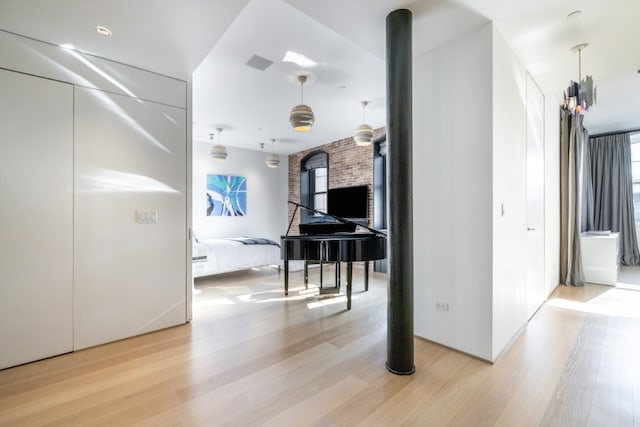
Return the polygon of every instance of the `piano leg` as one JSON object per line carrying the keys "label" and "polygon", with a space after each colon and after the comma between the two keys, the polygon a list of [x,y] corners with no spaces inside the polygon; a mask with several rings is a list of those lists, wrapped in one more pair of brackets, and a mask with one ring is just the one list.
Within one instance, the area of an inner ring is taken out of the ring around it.
{"label": "piano leg", "polygon": [[369,273],[369,261],[365,261],[364,268],[364,290],[367,291],[368,291]]}
{"label": "piano leg", "polygon": [[284,295],[287,296],[288,294],[288,287],[289,269],[288,260],[286,259],[284,259]]}
{"label": "piano leg", "polygon": [[304,262],[304,280],[305,288],[308,289],[308,262],[306,259]]}
{"label": "piano leg", "polygon": [[347,262],[347,309],[350,310],[351,308],[351,304],[352,282],[352,262]]}

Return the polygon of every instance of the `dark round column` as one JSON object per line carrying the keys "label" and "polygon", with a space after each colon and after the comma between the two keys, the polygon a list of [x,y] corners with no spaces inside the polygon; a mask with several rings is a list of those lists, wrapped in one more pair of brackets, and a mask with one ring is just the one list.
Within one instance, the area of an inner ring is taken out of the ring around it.
{"label": "dark round column", "polygon": [[412,15],[409,10],[401,9],[390,13],[386,20],[387,102],[387,144],[388,246],[388,298],[387,369],[394,374],[407,375],[415,372],[414,360],[413,303],[413,212],[412,189]]}

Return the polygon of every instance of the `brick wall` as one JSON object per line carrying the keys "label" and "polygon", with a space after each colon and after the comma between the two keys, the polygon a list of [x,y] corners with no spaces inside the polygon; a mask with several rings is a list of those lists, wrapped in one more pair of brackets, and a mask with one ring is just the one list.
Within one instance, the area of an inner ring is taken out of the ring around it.
{"label": "brick wall", "polygon": [[[289,200],[300,202],[300,161],[311,152],[322,151],[328,153],[329,163],[328,169],[329,179],[329,189],[349,186],[368,185],[368,211],[369,225],[371,226],[373,218],[373,145],[364,147],[357,146],[352,137],[349,137],[307,150],[296,153],[289,156],[289,167],[288,180]],[[299,213],[297,213],[291,228],[291,234],[298,234]],[[385,128],[379,128],[374,131],[374,140],[385,134]],[[294,205],[289,205],[288,218],[290,219],[295,209]]]}

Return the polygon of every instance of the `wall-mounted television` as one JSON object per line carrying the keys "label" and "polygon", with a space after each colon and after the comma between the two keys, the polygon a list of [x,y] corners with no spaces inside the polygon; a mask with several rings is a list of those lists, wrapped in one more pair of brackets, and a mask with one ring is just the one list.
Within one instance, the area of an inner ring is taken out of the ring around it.
{"label": "wall-mounted television", "polygon": [[367,185],[361,185],[355,186],[329,189],[327,193],[327,209],[329,214],[346,219],[368,219],[368,189]]}

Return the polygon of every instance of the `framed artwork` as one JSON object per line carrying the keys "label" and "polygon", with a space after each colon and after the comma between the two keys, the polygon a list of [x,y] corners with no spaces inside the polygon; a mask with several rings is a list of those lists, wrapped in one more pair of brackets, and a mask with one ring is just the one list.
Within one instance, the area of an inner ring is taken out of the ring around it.
{"label": "framed artwork", "polygon": [[246,216],[246,178],[241,176],[221,175],[207,175],[207,216]]}

